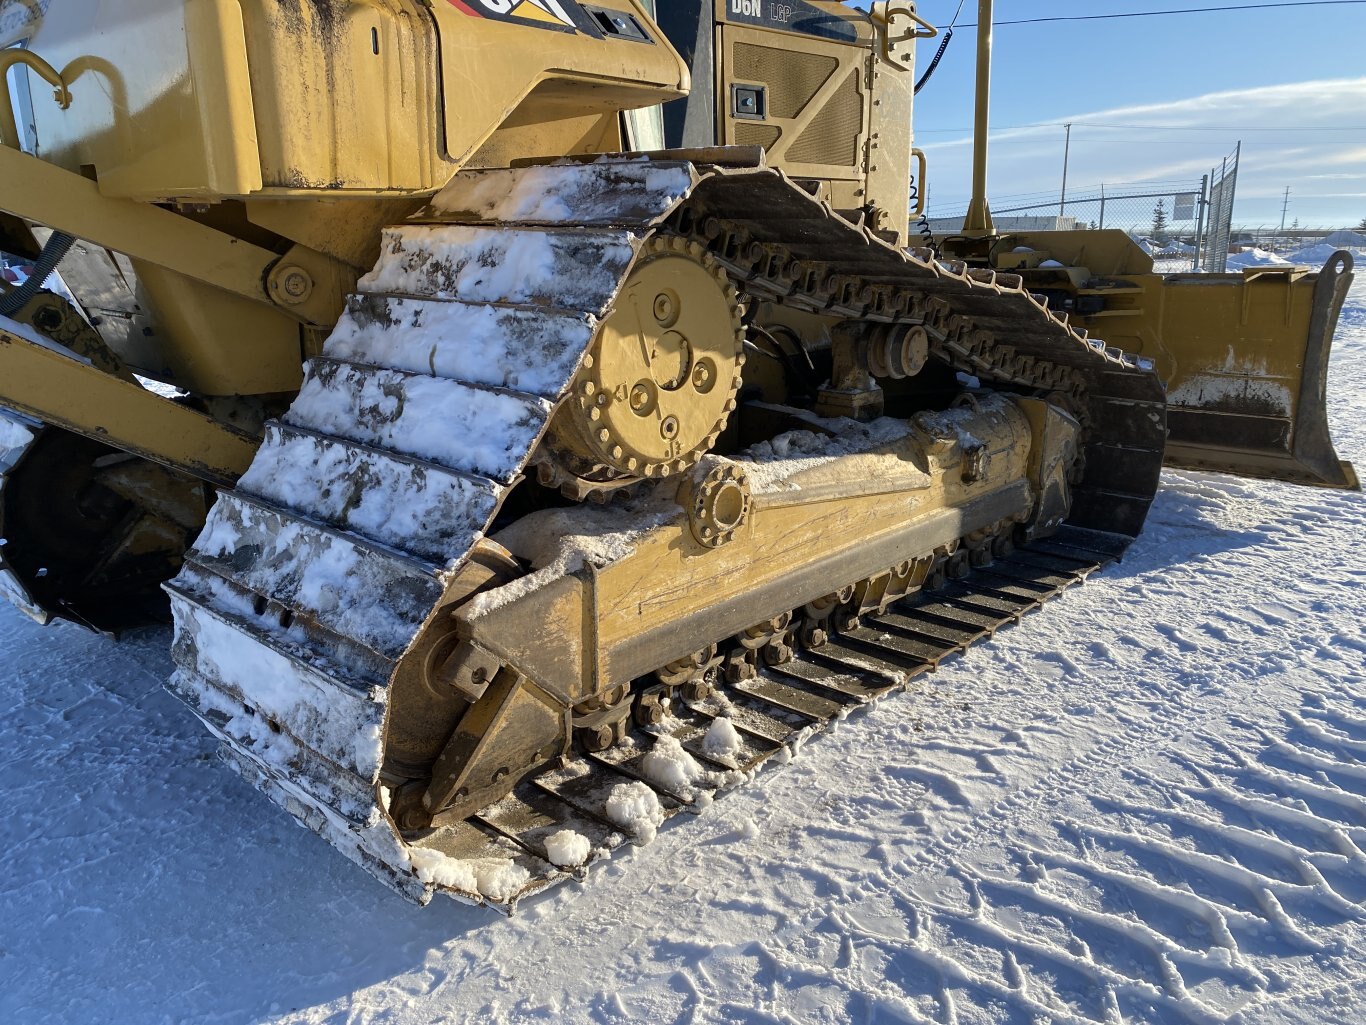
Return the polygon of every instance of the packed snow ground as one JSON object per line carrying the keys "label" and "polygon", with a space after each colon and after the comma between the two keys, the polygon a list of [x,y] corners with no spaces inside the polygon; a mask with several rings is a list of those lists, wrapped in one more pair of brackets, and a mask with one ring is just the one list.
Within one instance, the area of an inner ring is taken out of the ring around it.
{"label": "packed snow ground", "polygon": [[[696,818],[673,818],[652,843],[527,906],[512,920],[441,899],[425,910],[407,905],[227,772],[189,713],[165,692],[168,632],[151,631],[114,646],[67,625],[41,630],[7,607],[0,609],[0,761],[7,812],[0,824],[0,1022],[89,1023],[804,1022],[1355,1022],[1366,1017],[1366,497],[1188,473],[1169,473],[1146,532],[1124,562],[912,690],[860,715]],[[1334,433],[1343,456],[1366,464],[1366,286],[1358,286],[1337,344],[1331,390]]]}

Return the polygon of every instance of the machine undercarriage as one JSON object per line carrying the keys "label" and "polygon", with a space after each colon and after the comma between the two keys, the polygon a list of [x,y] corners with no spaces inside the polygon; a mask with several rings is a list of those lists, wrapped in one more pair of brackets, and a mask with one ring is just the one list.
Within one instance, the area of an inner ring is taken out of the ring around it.
{"label": "machine undercarriage", "polygon": [[[684,744],[680,765],[701,756],[716,790],[733,786],[809,724],[801,709],[771,702],[774,667],[801,673],[821,654],[890,632],[909,650],[861,662],[871,693],[894,685],[1117,553],[1141,521],[1161,467],[1164,403],[1152,369],[1081,337],[1004,278],[973,274],[900,252],[838,219],[767,168],[605,158],[594,163],[466,173],[407,223],[387,230],[384,251],[284,417],[267,425],[265,443],[235,491],[222,495],[170,592],[178,621],[175,688],[232,750],[236,765],[287,808],[382,877],[422,900],[436,887],[503,905],[591,861],[556,866],[543,841],[562,832],[608,850],[635,827],[610,808],[618,784],[678,808],[691,792],[636,764],[658,745]],[[772,328],[753,318],[769,305],[840,324],[829,350],[805,355],[850,367],[801,409],[747,384],[754,363],[786,364]],[[1005,559],[994,575],[1044,573],[1002,593],[981,586],[948,622],[924,612],[917,629],[895,609]],[[542,197],[593,196],[591,207],[517,222],[499,216]],[[1093,548],[1013,551],[1072,520]],[[743,755],[709,754],[698,716],[723,719]],[[1031,313],[988,330],[972,312],[1004,302]],[[507,818],[537,813],[535,843]],[[1106,471],[1118,449],[1129,454],[1123,481]],[[484,886],[468,886],[466,862],[480,866]],[[753,196],[782,220],[753,216]]]}
{"label": "machine undercarriage", "polygon": [[[852,709],[899,689],[1117,558],[1140,531],[1166,461],[1335,487],[1357,484],[1327,436],[1326,358],[1352,267],[1345,255],[1311,272],[1164,280],[1122,232],[997,234],[981,197],[982,227],[935,249],[909,248],[912,163],[923,196],[926,162],[911,146],[914,42],[934,33],[906,0],[856,10],[827,0],[737,5],[680,0],[659,11],[640,0],[449,4],[150,0],[130,49],[110,8],[85,0],[18,9],[0,0],[0,83],[13,69],[54,88],[0,103],[0,248],[60,271],[70,296],[27,285],[0,293],[0,492],[0,591],[39,620],[65,618],[109,634],[174,615],[174,690],[220,741],[227,761],[305,825],[414,901],[442,892],[505,909],[750,779]],[[122,70],[115,110],[96,76]]]}

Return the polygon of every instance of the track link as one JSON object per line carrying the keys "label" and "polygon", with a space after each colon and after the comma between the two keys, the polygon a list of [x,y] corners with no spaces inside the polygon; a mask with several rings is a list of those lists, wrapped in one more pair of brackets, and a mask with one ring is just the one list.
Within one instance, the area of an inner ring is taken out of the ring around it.
{"label": "track link", "polygon": [[[629,839],[605,808],[617,783],[645,781],[665,817],[703,802],[705,788],[664,789],[649,781],[630,748],[590,756],[525,781],[504,799],[466,820],[404,838],[390,821],[381,775],[391,680],[399,660],[431,622],[446,585],[461,568],[532,459],[634,260],[652,231],[665,230],[701,239],[746,291],[849,317],[925,323],[939,358],[985,382],[1074,398],[1087,425],[1088,450],[1072,528],[931,594],[920,594],[793,660],[675,712],[667,731],[723,791],[858,705],[874,700],[1011,623],[1118,555],[1140,525],[1157,483],[1163,432],[1161,387],[1147,367],[1074,331],[1006,276],[986,275],[899,250],[852,226],[769,168],[696,167],[683,161],[606,160],[463,174],[409,223],[385,230],[382,252],[284,417],[268,425],[262,449],[234,492],[221,495],[181,574],[167,586],[177,623],[172,686],[222,742],[227,761],[313,830],[410,898],[424,902],[438,889],[503,908],[575,873],[555,866],[545,842],[563,829],[588,839],[595,860]],[[709,757],[703,736],[724,712],[738,733],[735,759]]]}

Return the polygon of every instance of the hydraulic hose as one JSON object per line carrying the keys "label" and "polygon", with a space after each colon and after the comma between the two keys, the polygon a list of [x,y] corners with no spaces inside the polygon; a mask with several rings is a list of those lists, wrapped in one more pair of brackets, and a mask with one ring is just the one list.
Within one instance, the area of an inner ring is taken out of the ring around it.
{"label": "hydraulic hose", "polygon": [[77,240],[66,232],[53,231],[33,267],[32,272],[22,284],[0,296],[0,316],[11,317],[21,309],[41,291],[45,282]]}

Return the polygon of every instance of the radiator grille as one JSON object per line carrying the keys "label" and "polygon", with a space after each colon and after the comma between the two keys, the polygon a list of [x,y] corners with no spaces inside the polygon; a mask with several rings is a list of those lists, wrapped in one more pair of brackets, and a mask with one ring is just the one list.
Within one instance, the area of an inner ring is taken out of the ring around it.
{"label": "radiator grille", "polygon": [[839,63],[838,58],[813,54],[794,53],[774,48],[746,43],[737,43],[734,48],[734,80],[766,85],[768,90],[769,117],[791,118],[800,113],[835,72]]}
{"label": "radiator grille", "polygon": [[849,166],[858,164],[858,146],[863,120],[863,100],[859,85],[860,75],[856,68],[838,91],[787,150],[786,159],[792,162]]}
{"label": "radiator grille", "polygon": [[780,137],[782,133],[780,128],[769,125],[758,124],[751,122],[740,122],[735,125],[735,136],[736,144],[742,146],[760,146],[766,151],[770,150]]}

